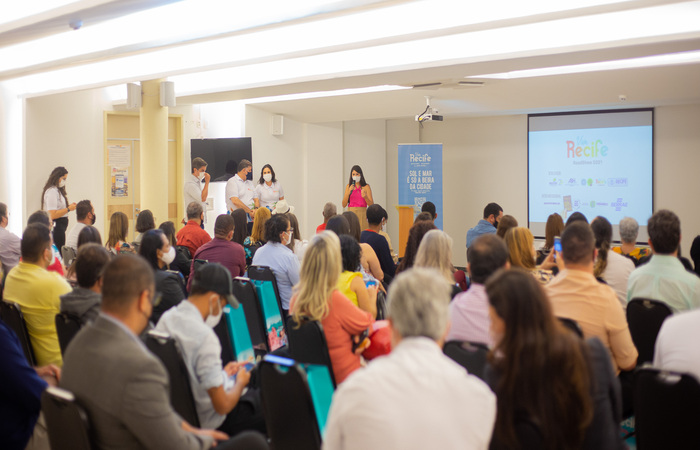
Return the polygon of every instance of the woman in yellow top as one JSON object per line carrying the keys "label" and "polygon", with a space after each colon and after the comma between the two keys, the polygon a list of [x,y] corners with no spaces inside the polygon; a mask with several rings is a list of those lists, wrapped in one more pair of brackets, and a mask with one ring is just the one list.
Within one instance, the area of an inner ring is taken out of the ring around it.
{"label": "woman in yellow top", "polygon": [[348,235],[339,236],[341,247],[343,269],[338,282],[338,290],[350,300],[354,304],[363,310],[370,313],[372,317],[376,317],[377,286],[366,287],[361,272],[357,271],[360,265],[361,248],[355,239]]}
{"label": "woman in yellow top", "polygon": [[522,227],[516,227],[508,230],[505,236],[505,242],[509,252],[509,260],[511,267],[518,267],[529,271],[541,284],[547,284],[553,277],[552,267],[557,266],[559,270],[563,270],[563,262],[560,256],[555,263],[555,251],[551,251],[544,261],[540,266],[536,265],[536,251],[534,247],[534,237],[528,228]]}

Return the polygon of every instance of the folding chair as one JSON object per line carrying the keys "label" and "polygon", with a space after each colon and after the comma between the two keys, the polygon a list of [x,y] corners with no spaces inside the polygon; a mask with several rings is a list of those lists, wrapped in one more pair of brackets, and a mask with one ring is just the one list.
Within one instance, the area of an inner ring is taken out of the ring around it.
{"label": "folding chair", "polygon": [[174,410],[185,420],[191,425],[195,427],[200,426],[190,382],[190,376],[183,359],[182,354],[175,340],[166,333],[150,330],[147,335],[145,342],[147,348],[161,360],[168,371],[171,402]]}
{"label": "folding chair", "polygon": [[638,365],[648,362],[652,362],[656,340],[660,329],[665,319],[673,314],[672,310],[663,302],[656,300],[638,298],[634,298],[628,303],[626,314],[631,336],[639,354],[638,359]]}
{"label": "folding chair", "polygon": [[575,333],[578,337],[583,338],[583,333],[579,325],[575,320],[568,318],[558,317],[558,319],[566,328]]}
{"label": "folding chair", "polygon": [[327,367],[315,365],[299,364],[292,360],[271,355],[266,355],[260,365],[261,386],[261,394],[268,435],[275,450],[298,449],[320,449],[326,421],[334,390]]}
{"label": "folding chair", "polygon": [[243,307],[252,344],[257,353],[268,353],[269,347],[266,332],[266,327],[260,301],[259,301],[254,284],[249,278],[241,277],[236,277],[233,281],[233,293]]}
{"label": "folding chair", "polygon": [[0,317],[15,333],[19,339],[21,346],[30,366],[36,366],[36,361],[31,342],[25,321],[19,305],[13,302],[2,301],[1,304]]}
{"label": "folding chair", "polygon": [[55,316],[55,324],[58,337],[61,353],[63,356],[70,342],[81,329],[82,325],[80,318],[72,314],[63,312],[65,313],[60,313]]}
{"label": "folding chair", "polygon": [[90,428],[87,416],[82,407],[76,403],[74,395],[70,392],[56,387],[49,387],[42,393],[41,404],[47,428],[50,446],[51,450],[90,450],[92,447],[89,432]]}
{"label": "folding chair", "polygon": [[287,330],[289,334],[289,347],[290,353],[293,359],[301,363],[322,365],[327,366],[334,386],[337,386],[325,336],[321,323],[307,318],[303,318],[299,327],[293,316],[289,316],[287,320]]}
{"label": "folding chair", "polygon": [[64,265],[68,267],[72,264],[76,257],[76,250],[70,247],[68,247],[64,245],[65,246],[62,246],[60,250]]}
{"label": "folding chair", "polygon": [[700,421],[700,384],[694,376],[688,374],[666,371],[654,368],[649,365],[645,365],[637,369],[634,391],[636,441],[638,450],[673,449],[683,449],[700,448],[700,435],[696,432],[695,428]]}
{"label": "folding chair", "polygon": [[443,353],[450,358],[465,368],[467,372],[478,377],[483,380],[484,378],[484,372],[487,361],[488,348],[485,344],[454,340],[446,342],[443,348]]}
{"label": "folding chair", "polygon": [[269,351],[274,351],[286,345],[287,341],[287,330],[285,330],[285,317],[281,305],[279,291],[274,274],[270,268],[266,266],[250,266],[248,270],[248,274],[255,287],[262,313],[263,313],[265,330]]}

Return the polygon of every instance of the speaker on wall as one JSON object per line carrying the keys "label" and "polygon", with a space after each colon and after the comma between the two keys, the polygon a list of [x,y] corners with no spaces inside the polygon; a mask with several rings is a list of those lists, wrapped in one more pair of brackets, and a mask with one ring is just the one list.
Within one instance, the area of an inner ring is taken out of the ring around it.
{"label": "speaker on wall", "polygon": [[127,109],[136,109],[140,108],[142,104],[141,89],[140,84],[132,83],[127,83]]}
{"label": "speaker on wall", "polygon": [[283,128],[284,116],[282,115],[273,115],[272,117],[271,130],[271,134],[275,136],[278,136],[283,135]]}
{"label": "speaker on wall", "polygon": [[160,105],[163,107],[172,107],[176,106],[176,101],[174,87],[174,82],[170,81],[163,81],[160,85]]}

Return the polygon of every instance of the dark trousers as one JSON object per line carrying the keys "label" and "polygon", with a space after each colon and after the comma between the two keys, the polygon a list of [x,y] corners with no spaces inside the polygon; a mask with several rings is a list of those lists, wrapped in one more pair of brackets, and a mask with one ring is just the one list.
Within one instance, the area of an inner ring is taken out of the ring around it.
{"label": "dark trousers", "polygon": [[247,392],[241,396],[236,406],[226,417],[225,421],[219,426],[218,430],[225,432],[230,436],[233,436],[244,431],[256,431],[265,434],[266,430],[265,422],[261,402],[259,388],[249,387]]}
{"label": "dark trousers", "polygon": [[54,220],[53,237],[54,243],[59,251],[60,252],[62,247],[65,245],[65,236],[69,221],[67,217],[62,217]]}
{"label": "dark trousers", "polygon": [[633,403],[634,375],[634,371],[621,371],[618,377],[620,383],[622,402],[622,414],[623,419],[631,416],[634,414]]}
{"label": "dark trousers", "polygon": [[270,448],[264,435],[257,432],[247,431],[248,432],[243,432],[226,441],[218,442],[215,450],[266,450]]}

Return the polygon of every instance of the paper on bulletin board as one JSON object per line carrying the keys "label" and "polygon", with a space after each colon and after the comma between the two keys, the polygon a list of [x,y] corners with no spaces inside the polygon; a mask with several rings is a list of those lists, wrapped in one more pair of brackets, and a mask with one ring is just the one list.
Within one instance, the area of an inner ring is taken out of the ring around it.
{"label": "paper on bulletin board", "polygon": [[118,167],[111,167],[111,197],[128,197],[128,168]]}
{"label": "paper on bulletin board", "polygon": [[128,168],[131,164],[130,158],[131,154],[131,147],[128,145],[109,145],[108,148],[108,166],[115,167]]}

